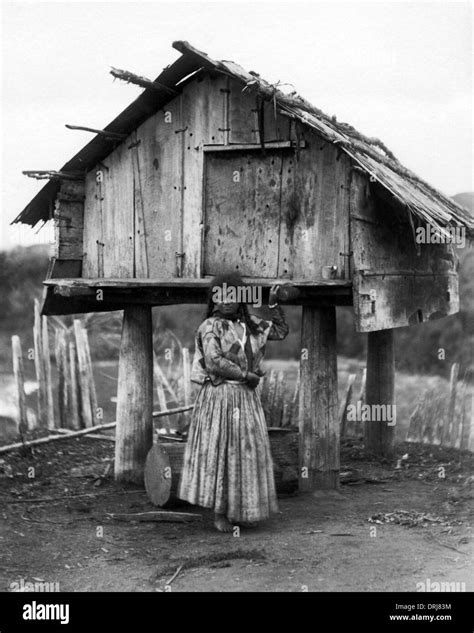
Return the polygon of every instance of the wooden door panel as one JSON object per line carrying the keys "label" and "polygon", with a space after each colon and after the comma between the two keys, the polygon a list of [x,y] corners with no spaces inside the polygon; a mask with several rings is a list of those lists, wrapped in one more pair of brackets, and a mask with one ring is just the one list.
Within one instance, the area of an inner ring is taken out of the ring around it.
{"label": "wooden door panel", "polygon": [[273,278],[277,276],[278,268],[278,240],[280,220],[280,205],[282,157],[281,153],[267,151],[265,156],[256,151],[227,154],[209,154],[207,158],[205,194],[204,259],[203,274],[215,274],[225,269],[238,270],[243,276],[268,277]]}

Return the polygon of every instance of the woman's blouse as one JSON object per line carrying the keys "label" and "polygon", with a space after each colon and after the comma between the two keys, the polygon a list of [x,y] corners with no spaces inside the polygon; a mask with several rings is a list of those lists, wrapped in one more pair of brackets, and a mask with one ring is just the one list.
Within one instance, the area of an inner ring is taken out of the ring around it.
{"label": "woman's blouse", "polygon": [[[217,316],[211,316],[204,321],[198,329],[195,341],[195,351],[192,368],[191,381],[201,384],[210,379],[215,386],[226,380],[244,380],[249,368],[244,346],[239,338],[231,321]],[[278,305],[272,310],[272,320],[262,319],[254,315],[250,315],[251,320],[258,325],[258,334],[254,335],[247,329],[247,336],[249,337],[252,355],[252,372],[262,375],[261,365],[267,340],[282,340],[287,336],[289,329],[283,311]]]}

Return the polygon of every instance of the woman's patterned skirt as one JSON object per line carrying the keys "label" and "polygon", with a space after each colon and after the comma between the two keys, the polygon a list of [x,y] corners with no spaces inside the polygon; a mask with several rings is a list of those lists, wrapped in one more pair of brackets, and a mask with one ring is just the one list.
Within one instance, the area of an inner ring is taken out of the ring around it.
{"label": "woman's patterned skirt", "polygon": [[212,509],[217,513],[226,515],[231,522],[256,522],[267,518],[278,510],[268,432],[258,390],[253,390],[243,383],[223,383],[215,387],[211,382],[206,382],[198,393],[189,430],[178,494],[180,498],[193,504]]}

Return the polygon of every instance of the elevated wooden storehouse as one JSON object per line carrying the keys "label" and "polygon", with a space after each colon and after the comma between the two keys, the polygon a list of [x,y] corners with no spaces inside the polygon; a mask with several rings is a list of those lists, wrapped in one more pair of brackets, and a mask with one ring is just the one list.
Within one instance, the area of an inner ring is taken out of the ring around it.
{"label": "elevated wooden storehouse", "polygon": [[[204,301],[209,278],[224,267],[239,270],[247,282],[262,285],[266,292],[276,279],[291,281],[301,292],[291,303],[303,306],[302,332],[300,434],[301,490],[337,486],[339,463],[335,306],[353,304],[357,331],[368,332],[367,403],[393,403],[393,329],[453,314],[459,310],[458,281],[455,252],[450,244],[418,244],[414,237],[419,226],[444,233],[454,226],[472,235],[474,223],[467,211],[405,169],[379,140],[366,138],[350,126],[326,115],[297,95],[286,95],[255,73],[249,73],[231,61],[215,61],[185,42],[172,44],[182,55],[153,82],[122,73],[114,73],[146,87],[143,94],[58,171],[14,221],[33,225],[55,219],[56,249],[46,282],[43,315],[124,309],[117,412],[116,477],[140,481],[145,457],[152,441],[152,367],[151,306]],[[392,430],[385,423],[367,423],[367,447],[382,454],[390,451]]]}

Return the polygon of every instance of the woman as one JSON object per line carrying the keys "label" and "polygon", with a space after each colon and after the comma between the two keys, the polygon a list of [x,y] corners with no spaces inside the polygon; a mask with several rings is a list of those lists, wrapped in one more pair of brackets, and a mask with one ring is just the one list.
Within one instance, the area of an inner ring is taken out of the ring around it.
{"label": "woman", "polygon": [[222,532],[231,532],[233,524],[251,526],[278,511],[268,433],[257,387],[263,373],[260,366],[267,340],[283,340],[289,332],[283,312],[277,304],[278,286],[272,286],[269,296],[269,307],[272,312],[272,320],[268,321],[249,314],[246,304],[229,301],[225,296],[216,301],[216,289],[245,288],[239,275],[232,273],[214,278],[211,282],[207,315],[197,332],[191,379],[202,385],[197,397],[190,426],[178,496],[193,504],[213,509],[215,514],[215,527]]}

